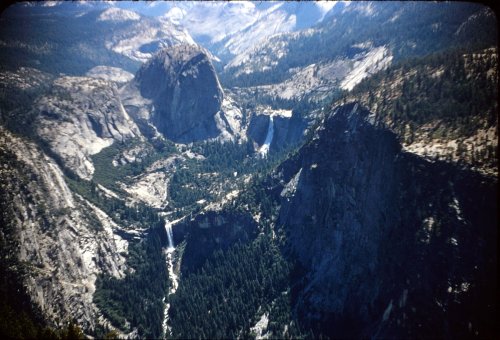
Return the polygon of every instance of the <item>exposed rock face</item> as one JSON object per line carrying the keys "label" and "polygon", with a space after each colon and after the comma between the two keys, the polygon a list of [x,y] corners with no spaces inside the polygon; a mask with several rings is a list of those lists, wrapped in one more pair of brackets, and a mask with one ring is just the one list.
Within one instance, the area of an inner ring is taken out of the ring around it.
{"label": "exposed rock face", "polygon": [[50,146],[53,151],[62,158],[67,166],[82,178],[87,179],[92,178],[94,168],[90,156],[97,153],[115,142],[123,142],[131,138],[141,137],[140,131],[124,109],[118,95],[116,85],[104,80],[81,77],[61,77],[54,81],[51,92],[37,100],[34,110],[40,112],[37,121],[37,132]]}
{"label": "exposed rock face", "polygon": [[92,68],[85,74],[89,77],[97,78],[115,82],[118,84],[126,83],[133,79],[134,75],[131,73],[124,70],[120,68],[108,66],[101,65]]}
{"label": "exposed rock face", "polygon": [[[325,130],[318,132],[318,140],[309,144],[302,152],[303,158],[290,174],[290,179],[282,192],[282,205],[279,222],[286,226],[289,241],[300,262],[307,270],[310,276],[301,293],[299,305],[308,306],[305,319],[320,319],[323,313],[342,317],[347,314],[351,299],[358,299],[361,304],[353,304],[357,308],[364,305],[373,305],[378,297],[380,284],[358,285],[356,281],[376,275],[381,270],[379,254],[381,246],[385,241],[387,229],[396,219],[397,210],[387,209],[396,206],[398,194],[396,188],[386,184],[388,180],[398,176],[397,171],[392,165],[398,152],[398,145],[392,135],[372,129],[357,110],[357,106],[351,106],[342,109],[325,122]],[[355,315],[362,319],[367,317],[360,313]],[[370,141],[370,148],[363,141]]]}
{"label": "exposed rock face", "polygon": [[495,180],[439,162],[431,163],[411,154],[402,152],[394,134],[373,124],[373,115],[356,104],[349,104],[335,109],[295,158],[287,161],[277,170],[285,184],[282,188],[279,224],[284,226],[292,256],[298,259],[303,272],[295,290],[297,312],[302,321],[323,333],[338,337],[411,337],[435,334],[472,334],[489,329],[494,307],[490,302],[495,293],[495,282],[484,279],[483,275],[495,270],[496,201]]}
{"label": "exposed rock face", "polygon": [[[392,60],[392,53],[406,57],[415,56],[431,52],[425,48],[429,44],[437,48],[433,35],[425,36],[419,35],[411,36],[399,34],[402,22],[411,21],[415,27],[428,27],[438,22],[439,27],[449,27],[449,31],[440,31],[439,41],[447,46],[451,47],[458,41],[474,41],[478,38],[472,32],[480,29],[479,22],[491,32],[496,31],[491,10],[477,5],[453,3],[445,5],[437,5],[433,3],[417,3],[402,7],[396,4],[362,2],[351,5],[337,4],[329,17],[318,26],[299,31],[270,35],[235,56],[224,68],[225,84],[254,78],[247,76],[253,73],[259,74],[258,80],[260,84],[276,84],[266,88],[283,98],[300,96],[312,90],[321,91],[322,85],[332,85],[331,80],[338,79],[342,88],[351,89],[354,85],[373,71],[385,68]],[[335,60],[340,56],[347,56],[346,61],[351,59],[352,63],[342,62],[335,77],[308,76],[307,67],[311,65],[311,59],[317,65]],[[384,46],[371,46],[379,33],[388,38]],[[359,30],[359,22],[363,22],[367,35],[353,35],[344,33]],[[296,76],[289,77],[291,64],[302,69]],[[310,86],[293,86],[305,80],[313,80]],[[275,80],[278,73],[284,81],[277,84]],[[417,18],[414,13],[420,13]]]}
{"label": "exposed rock face", "polygon": [[253,115],[250,122],[248,132],[249,137],[258,144],[261,145],[264,143],[268,129],[268,127],[270,120],[269,116],[265,115]]}
{"label": "exposed rock face", "polygon": [[273,143],[272,147],[279,149],[285,148],[285,147],[299,143],[303,140],[304,132],[310,123],[297,115],[293,115],[291,118],[279,116],[274,118],[274,125],[275,129]]}
{"label": "exposed rock face", "polygon": [[[290,69],[286,79],[278,83],[266,84],[239,89],[239,91],[246,91],[251,92],[253,98],[256,94],[264,100],[272,100],[277,98],[283,100],[307,101],[313,103],[329,102],[332,94],[340,88],[350,90],[365,78],[389,66],[393,58],[387,46],[374,47],[369,44],[364,45],[360,52],[349,58],[336,58],[332,61],[325,61]],[[235,67],[230,64],[225,68],[226,72],[236,70],[236,77],[249,73],[258,72],[263,68],[257,60],[261,57],[261,54],[249,56],[245,63]],[[275,51],[265,56],[278,54],[282,51]],[[280,44],[269,44],[274,48]]]}
{"label": "exposed rock face", "polygon": [[169,179],[164,172],[153,172],[141,175],[134,179],[134,184],[130,187],[124,187],[124,190],[128,192],[130,195],[138,200],[143,202],[154,208],[160,208],[165,205],[167,198],[167,187]]}
{"label": "exposed rock face", "polygon": [[244,120],[243,114],[241,110],[233,99],[229,95],[225,94],[224,99],[222,103],[221,112],[215,115],[218,128],[223,130],[221,134],[218,138],[222,141],[232,140],[237,139],[245,140],[247,136],[246,136],[248,125]]}
{"label": "exposed rock face", "polygon": [[14,136],[4,128],[0,128],[0,157],[2,165],[0,172],[0,180],[2,188],[0,203],[4,212],[0,218],[2,226],[1,234],[2,244],[6,239],[9,245],[1,252],[10,251],[9,257],[14,257],[27,268],[24,282],[33,303],[39,307],[47,320],[62,323],[72,318],[86,329],[93,329],[101,313],[93,302],[97,274],[105,273],[118,278],[124,277],[126,268],[124,255],[128,250],[128,242],[115,233],[122,229],[104,212],[81,197],[72,193],[66,183],[62,172],[55,162],[44,154],[35,144]]}
{"label": "exposed rock face", "polygon": [[140,15],[132,11],[126,10],[121,9],[112,7],[103,11],[99,16],[97,20],[100,21],[125,21],[129,20],[136,21],[140,20]]}
{"label": "exposed rock face", "polygon": [[154,105],[154,112],[151,118],[157,129],[170,139],[179,142],[188,142],[216,137],[220,132],[217,126],[215,115],[219,112],[223,98],[223,93],[212,65],[205,52],[199,47],[192,45],[179,45],[160,51],[150,61],[141,67],[135,78],[142,96],[152,100]]}

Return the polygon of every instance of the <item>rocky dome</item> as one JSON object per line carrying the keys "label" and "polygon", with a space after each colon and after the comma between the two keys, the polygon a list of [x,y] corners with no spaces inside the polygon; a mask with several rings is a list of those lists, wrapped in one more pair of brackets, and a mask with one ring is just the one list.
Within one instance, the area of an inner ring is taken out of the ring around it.
{"label": "rocky dome", "polygon": [[223,98],[223,94],[213,66],[204,50],[198,46],[185,44],[174,46],[161,50],[149,61],[143,65],[137,73],[135,79],[142,96],[153,101],[154,109],[151,119],[152,123],[168,138],[177,142],[190,142],[215,137],[220,133],[214,117],[220,109]]}

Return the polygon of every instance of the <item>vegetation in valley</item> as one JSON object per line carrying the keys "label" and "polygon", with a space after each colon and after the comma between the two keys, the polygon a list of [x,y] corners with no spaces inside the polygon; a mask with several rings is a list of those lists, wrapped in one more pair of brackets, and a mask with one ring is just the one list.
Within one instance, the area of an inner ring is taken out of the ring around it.
{"label": "vegetation in valley", "polygon": [[227,193],[232,190],[240,190],[247,187],[246,182],[252,176],[266,173],[284,157],[289,150],[272,151],[264,158],[259,157],[254,151],[254,147],[251,141],[240,143],[228,142],[224,143],[216,142],[209,142],[195,143],[190,150],[203,157],[198,159],[189,159],[180,167],[174,173],[168,187],[172,208],[181,209],[177,213],[179,217],[195,211],[198,207],[197,202],[201,200],[213,201],[221,198],[221,194]]}
{"label": "vegetation in valley", "polygon": [[[94,302],[115,327],[129,332],[137,326],[139,336],[147,338],[158,338],[162,336],[162,326],[164,306],[163,298],[166,294],[169,283],[167,270],[162,250],[166,242],[162,221],[151,226],[145,239],[140,241],[132,241],[129,245],[127,259],[127,264],[131,269],[123,280],[103,275],[99,276],[96,282],[96,291],[94,297]],[[104,329],[104,334],[109,331]],[[101,337],[103,334],[95,334]]]}
{"label": "vegetation in valley", "polygon": [[[299,333],[290,317],[290,311],[288,297],[288,277],[290,270],[290,265],[282,256],[280,251],[275,242],[267,235],[261,235],[255,240],[247,244],[236,244],[226,251],[218,250],[211,255],[197,272],[183,276],[182,283],[176,293],[171,298],[170,318],[173,326],[172,335],[177,338],[225,338],[248,337],[252,335],[250,330],[264,313],[269,314],[271,320],[264,332],[272,332],[273,336],[282,337],[297,337]],[[288,331],[284,333],[284,325],[288,325]]]}
{"label": "vegetation in valley", "polygon": [[[309,332],[300,328],[294,313],[290,282],[294,280],[294,263],[284,255],[284,231],[276,226],[278,206],[274,190],[275,183],[269,176],[269,171],[278,161],[272,161],[247,184],[241,194],[231,202],[226,204],[220,214],[229,229],[234,225],[234,230],[221,231],[214,226],[210,226],[215,230],[206,232],[198,227],[196,219],[188,225],[190,236],[187,237],[188,246],[183,249],[181,272],[181,283],[175,294],[170,297],[171,308],[169,312],[172,336],[176,338],[219,338],[256,337],[257,332],[280,338],[300,338]],[[235,216],[248,216],[250,220],[257,219],[258,235],[234,238],[234,233],[252,235],[251,224]],[[259,331],[254,327],[261,318],[268,319],[267,324]],[[228,242],[219,238],[238,240],[231,245],[222,246]],[[201,246],[207,251],[197,251]],[[205,238],[213,238],[215,243]],[[205,236],[195,236],[199,233]]]}
{"label": "vegetation in valley", "polygon": [[[93,175],[93,180],[109,189],[120,192],[124,190],[119,186],[119,182],[129,183],[131,177],[141,174],[149,166],[155,161],[170,156],[177,152],[175,145],[170,140],[162,140],[157,142],[159,145],[155,147],[150,146],[149,143],[146,144],[142,141],[136,139],[123,143],[116,142],[92,156],[93,163],[96,171]],[[123,152],[134,148],[135,146],[145,150],[135,161],[122,164],[117,161]],[[112,163],[115,159],[115,164]]]}

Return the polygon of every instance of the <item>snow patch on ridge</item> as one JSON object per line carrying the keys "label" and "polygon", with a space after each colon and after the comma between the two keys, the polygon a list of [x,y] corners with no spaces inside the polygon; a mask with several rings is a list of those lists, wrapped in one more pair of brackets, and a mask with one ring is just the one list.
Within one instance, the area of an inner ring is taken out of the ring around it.
{"label": "snow patch on ridge", "polygon": [[[162,20],[152,21],[148,18],[137,21],[125,30],[118,31],[109,38],[105,43],[106,48],[129,58],[143,63],[149,60],[154,53],[159,49],[183,43],[188,44],[195,45],[195,42],[185,29],[173,24],[168,20]],[[142,49],[149,44],[151,44],[151,51]],[[155,43],[158,48],[154,48]]]}
{"label": "snow patch on ridge", "polygon": [[269,322],[268,313],[264,313],[254,326],[250,328],[250,331],[255,333],[256,337],[256,339],[262,339],[267,338],[266,334],[262,335],[267,329]]}
{"label": "snow patch on ridge", "polygon": [[290,197],[294,195],[302,172],[302,167],[295,175],[284,187],[280,195],[282,197]]}

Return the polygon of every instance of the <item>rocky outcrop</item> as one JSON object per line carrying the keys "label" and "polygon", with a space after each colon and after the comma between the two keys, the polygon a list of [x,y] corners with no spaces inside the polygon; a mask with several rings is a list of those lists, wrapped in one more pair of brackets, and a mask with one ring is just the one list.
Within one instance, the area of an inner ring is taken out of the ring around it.
{"label": "rocky outcrop", "polygon": [[129,194],[133,201],[143,202],[152,207],[157,208],[163,208],[167,203],[167,190],[169,179],[166,173],[162,171],[158,172],[150,172],[137,176],[131,186],[124,186],[123,189]]}
{"label": "rocky outcrop", "polygon": [[247,124],[240,108],[230,95],[224,95],[215,71],[205,50],[195,45],[178,45],[160,51],[138,71],[133,81],[119,89],[119,93],[125,109],[133,118],[142,134],[148,138],[152,139],[163,136],[177,143],[187,143],[204,140],[233,141],[246,139]]}
{"label": "rocky outcrop", "polygon": [[115,82],[120,85],[128,82],[133,79],[134,75],[133,74],[122,69],[121,68],[101,65],[91,68],[86,74],[86,76],[105,80]]}
{"label": "rocky outcrop", "polygon": [[[359,309],[350,313],[349,308],[355,309],[378,302],[380,284],[375,278],[380,270],[380,250],[385,241],[387,230],[396,220],[397,210],[388,207],[396,207],[398,194],[396,188],[386,184],[389,179],[398,178],[398,171],[392,166],[399,151],[398,144],[391,134],[376,130],[365,121],[364,112],[358,112],[357,104],[337,110],[330,119],[326,121],[324,129],[317,132],[314,140],[301,150],[301,159],[291,167],[291,161],[284,165],[287,183],[282,192],[282,203],[279,223],[285,225],[293,253],[309,274],[300,293],[298,305],[305,306],[303,319],[324,322],[325,315],[340,319],[351,313],[363,323],[370,321]],[[360,285],[363,279],[374,277],[370,285]],[[349,303],[355,299],[360,303]]]}
{"label": "rocky outcrop", "polygon": [[216,137],[221,132],[218,126],[216,116],[220,111],[223,98],[223,93],[212,65],[206,53],[199,47],[192,45],[178,45],[159,52],[137,72],[135,79],[142,96],[153,101],[154,109],[151,120],[158,130],[171,140],[178,142],[188,142]]}
{"label": "rocky outcrop", "polygon": [[304,324],[320,333],[335,337],[426,337],[436,334],[489,334],[494,311],[491,301],[495,293],[494,280],[485,279],[487,273],[495,270],[496,252],[495,238],[497,226],[495,181],[473,172],[461,170],[449,164],[438,162],[432,163],[413,155],[402,152],[395,135],[374,123],[373,114],[353,103],[334,109],[296,156],[277,169],[282,183],[279,223],[286,230],[289,255],[298,260],[300,277],[294,284],[296,313]]}
{"label": "rocky outcrop", "polygon": [[268,131],[268,127],[270,120],[269,116],[263,114],[259,115],[253,114],[249,126],[248,133],[249,137],[259,145],[263,145]]}
{"label": "rocky outcrop", "polygon": [[[0,200],[3,212],[0,218],[1,225],[2,261],[15,258],[19,266],[24,269],[24,283],[33,304],[39,307],[44,316],[53,326],[60,327],[68,320],[74,320],[86,330],[95,329],[96,321],[101,315],[93,300],[97,275],[106,274],[118,278],[124,278],[126,269],[125,256],[128,251],[128,242],[120,236],[123,230],[103,211],[70,190],[58,165],[34,144],[13,135],[4,128],[0,128],[0,157],[1,161],[0,178],[2,189]],[[18,272],[19,268],[12,267],[8,269]],[[101,321],[106,323],[105,319],[101,317]]]}
{"label": "rocky outcrop", "polygon": [[65,165],[83,179],[89,179],[93,177],[94,167],[90,156],[99,152],[115,142],[124,142],[132,138],[142,138],[139,130],[124,108],[118,96],[116,84],[104,80],[82,77],[69,77],[65,76],[55,80],[50,93],[39,98],[36,102],[34,108],[38,115],[36,123],[37,133],[63,161]]}

